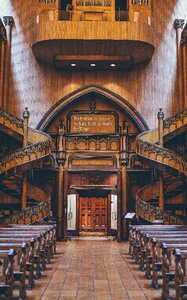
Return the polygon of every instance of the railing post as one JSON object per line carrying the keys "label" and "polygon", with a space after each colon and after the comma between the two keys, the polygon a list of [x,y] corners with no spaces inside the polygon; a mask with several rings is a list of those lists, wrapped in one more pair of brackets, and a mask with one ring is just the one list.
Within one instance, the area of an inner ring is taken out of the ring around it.
{"label": "railing post", "polygon": [[[120,129],[120,158],[122,177],[122,182],[121,180],[122,188],[121,186],[122,192],[122,211],[123,213],[127,213],[127,175],[128,157],[127,151],[128,145],[127,137],[128,135],[128,127],[125,120],[124,120],[123,124]],[[125,240],[128,236],[127,232],[128,234],[127,222],[126,220],[122,220],[123,224],[122,227],[122,231],[123,237]]]}
{"label": "railing post", "polygon": [[183,109],[184,105],[183,85],[183,75],[182,60],[182,56],[181,41],[181,37],[182,31],[184,24],[184,19],[176,19],[174,22],[174,26],[176,30],[176,38],[177,56],[177,64],[178,82],[178,93],[179,97],[178,104],[178,110],[179,110]]}
{"label": "railing post", "polygon": [[58,173],[58,230],[57,228],[58,235],[58,239],[63,239],[64,237],[64,202],[65,200],[63,196],[64,173],[65,155],[65,127],[63,121],[61,120],[59,124],[58,131],[58,151],[56,159],[59,168]]}
{"label": "railing post", "polygon": [[[160,107],[160,111],[159,111],[157,116],[158,118],[158,136],[159,146],[163,147],[163,141],[164,121],[163,123],[164,118],[164,114],[161,108]],[[164,208],[164,190],[163,175],[162,171],[160,171],[159,184],[159,207],[162,211]]]}
{"label": "railing post", "polygon": [[[27,107],[26,109],[25,107],[25,111],[23,113],[23,135],[24,133],[23,140],[23,147],[27,147],[28,143],[28,123],[30,114]],[[27,205],[27,171],[25,171],[23,172],[22,183],[22,210],[26,209]]]}
{"label": "railing post", "polygon": [[11,49],[11,42],[12,26],[14,22],[13,19],[13,17],[9,16],[4,16],[3,19],[4,23],[6,27],[7,36],[7,40],[5,50],[5,58],[4,71],[4,75],[3,86],[4,84],[3,93],[3,106],[7,111],[9,108],[9,89],[10,67]]}

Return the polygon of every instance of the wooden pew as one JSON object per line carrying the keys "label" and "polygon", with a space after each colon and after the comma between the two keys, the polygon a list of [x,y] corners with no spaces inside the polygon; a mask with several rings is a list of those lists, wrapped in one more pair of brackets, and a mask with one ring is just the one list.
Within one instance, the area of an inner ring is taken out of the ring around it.
{"label": "wooden pew", "polygon": [[[146,273],[146,277],[151,280],[151,263],[154,269],[155,263],[154,265],[155,262],[158,269],[159,267],[159,260],[157,256],[161,257],[161,254],[159,253],[160,247],[160,243],[165,241],[168,242],[172,242],[173,239],[180,243],[180,240],[184,238],[187,240],[187,232],[185,235],[183,232],[182,236],[180,233],[173,232],[173,234],[168,234],[165,231],[162,233],[154,235],[154,233],[149,234],[145,233],[145,235],[142,235],[140,249],[140,269],[143,270],[145,269]],[[146,268],[144,268],[144,263],[146,264]],[[156,288],[156,283],[155,285],[153,281],[153,284]],[[155,243],[156,240],[159,243]]]}
{"label": "wooden pew", "polygon": [[[18,258],[17,263],[17,269],[15,273],[14,271],[14,279],[19,281],[20,283],[20,294],[23,294],[22,290],[25,290],[25,285],[26,271],[28,271],[28,284],[27,288],[30,289],[34,286],[34,277],[33,272],[34,268],[33,257],[34,239],[31,243],[30,247],[28,247],[28,244],[20,242],[14,242],[0,243],[0,250],[7,250],[11,248],[15,249],[18,254]],[[28,248],[28,254],[27,252],[26,254],[27,250]]]}
{"label": "wooden pew", "polygon": [[[34,238],[19,236],[3,237],[2,238],[0,234],[0,244],[3,243],[16,243],[16,242],[20,243],[24,242],[31,246],[32,251],[34,251],[34,262],[36,274],[35,275],[35,279],[38,279],[41,275],[40,265],[42,257],[41,256],[40,250],[41,246],[41,235],[38,235],[36,239]],[[33,242],[34,244],[36,240],[36,246],[33,245]],[[31,258],[31,253],[30,256]]]}
{"label": "wooden pew", "polygon": [[[0,250],[0,261],[2,262],[3,266],[3,273],[0,279],[0,295],[4,296],[7,298],[5,299],[12,300],[13,298],[13,283],[14,279],[13,276],[14,262],[14,258],[17,253],[16,252],[14,249],[10,249],[8,250]],[[6,263],[6,268],[5,266]],[[8,264],[7,262],[8,260]]]}
{"label": "wooden pew", "polygon": [[5,227],[8,228],[22,228],[20,229],[24,228],[24,230],[32,230],[30,229],[38,231],[41,230],[41,231],[46,230],[50,232],[51,237],[53,244],[53,252],[55,255],[56,251],[56,226],[57,228],[56,224],[50,225],[52,224],[46,225],[48,224],[36,225],[25,225],[13,224]]}
{"label": "wooden pew", "polygon": [[[141,226],[131,226],[130,238],[129,245],[129,252],[135,260],[136,262],[140,264],[140,268],[144,271],[146,270],[146,277],[151,279],[151,265],[152,263],[153,272],[152,283],[155,288],[159,288],[158,281],[158,270],[162,270],[163,286],[167,288],[163,288],[162,299],[170,299],[166,297],[169,295],[169,280],[174,278],[173,272],[167,272],[167,267],[170,266],[170,258],[172,249],[175,249],[175,247],[181,248],[181,251],[185,251],[187,248],[187,226],[176,225],[172,226],[172,225],[167,226],[163,225],[149,226],[145,225]],[[160,254],[159,246],[165,241],[171,248],[167,253],[167,262],[168,264],[166,268],[165,261],[166,257]],[[186,294],[186,282],[179,285],[180,293],[182,291]],[[144,267],[146,262],[146,268]]]}
{"label": "wooden pew", "polygon": [[175,280],[175,273],[174,269],[175,268],[171,269],[171,260],[170,258],[172,251],[175,251],[175,249],[180,249],[180,251],[187,250],[187,243],[181,244],[173,244],[175,243],[168,244],[164,243],[161,245],[162,251],[162,265],[163,263],[162,272],[163,279],[162,292],[162,298],[165,299],[169,299],[169,282]]}
{"label": "wooden pew", "polygon": [[[1,238],[23,238],[32,238],[32,237],[37,239],[39,236],[40,233],[41,239],[40,254],[42,266],[42,270],[45,270],[46,268],[46,262],[49,263],[51,257],[50,254],[50,247],[49,242],[47,238],[47,234],[46,230],[44,233],[33,231],[29,231],[25,233],[21,233],[23,232],[19,230],[17,232],[16,230],[12,231],[6,230],[8,231],[3,231],[3,234],[0,230],[0,234]],[[38,253],[37,255],[39,255]]]}
{"label": "wooden pew", "polygon": [[[166,243],[170,243],[174,245],[174,248],[177,244],[178,245],[183,248],[187,247],[187,238],[180,237],[174,237],[170,238],[166,237],[159,237],[155,238],[152,238],[152,258],[153,256],[152,263],[152,268],[153,272],[152,279],[152,284],[155,289],[157,289],[160,287],[158,283],[158,272],[161,271],[162,271],[162,275],[163,279],[164,282],[164,275],[165,277],[164,270],[165,266],[163,264],[163,253],[160,253],[160,248],[162,248],[163,242]],[[171,251],[166,252],[171,266]]]}
{"label": "wooden pew", "polygon": [[176,296],[176,300],[183,300],[185,293],[187,296],[187,286],[186,267],[187,254],[187,250],[175,249],[173,253],[175,256],[175,280]]}
{"label": "wooden pew", "polygon": [[22,232],[26,233],[24,234],[33,232],[33,234],[37,232],[37,233],[46,234],[46,246],[48,253],[46,256],[47,256],[47,261],[49,262],[50,260],[56,252],[56,227],[51,225],[48,226],[46,225],[39,226],[35,225],[11,225],[13,226],[0,227],[0,234],[3,232],[9,233],[14,232]]}
{"label": "wooden pew", "polygon": [[[180,232],[180,230],[171,232],[172,231],[165,231],[165,230],[160,232],[144,231],[143,232],[142,230],[137,232],[136,237],[132,243],[132,257],[134,257],[135,261],[135,262],[140,264],[140,268],[143,272],[145,269],[145,260],[148,264],[152,263],[151,246],[151,238],[153,237],[157,237],[157,238],[161,237],[170,238],[178,238],[182,237],[187,238],[187,231],[184,231]],[[149,279],[151,278],[149,274],[148,273],[150,272],[146,272],[148,280]],[[148,270],[148,265],[147,268]]]}
{"label": "wooden pew", "polygon": [[143,232],[149,233],[150,232],[156,233],[157,232],[159,233],[164,231],[168,232],[181,231],[187,231],[187,226],[183,225],[132,225],[130,226],[129,237],[129,254],[133,256],[136,253],[133,251],[133,247],[137,244],[137,238],[139,234],[140,231]]}

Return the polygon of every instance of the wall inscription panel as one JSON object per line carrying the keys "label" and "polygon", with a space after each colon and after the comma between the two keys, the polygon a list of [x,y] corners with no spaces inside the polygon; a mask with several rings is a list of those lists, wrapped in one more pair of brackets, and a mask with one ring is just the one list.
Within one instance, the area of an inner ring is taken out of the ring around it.
{"label": "wall inscription panel", "polygon": [[113,112],[107,112],[109,113],[101,112],[93,112],[95,113],[88,111],[90,112],[71,112],[68,119],[69,123],[69,133],[72,134],[116,134],[117,132],[117,117],[115,113]]}

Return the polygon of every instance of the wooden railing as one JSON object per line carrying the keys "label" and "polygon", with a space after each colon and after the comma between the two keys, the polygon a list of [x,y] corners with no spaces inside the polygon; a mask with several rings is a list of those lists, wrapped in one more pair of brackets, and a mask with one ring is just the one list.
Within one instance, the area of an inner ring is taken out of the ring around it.
{"label": "wooden railing", "polygon": [[[15,174],[18,170],[18,167],[24,166],[24,170],[27,166],[29,168],[31,163],[44,158],[51,155],[51,148],[50,146],[51,140],[49,135],[40,131],[28,128],[28,146],[17,150],[12,153],[5,156],[0,160],[0,174],[7,174],[7,171],[14,169]],[[33,223],[37,219],[43,218],[50,214],[51,201],[49,196],[47,202],[45,197],[45,202],[41,202],[40,204],[24,210],[15,214],[11,217],[6,219],[5,223],[9,224],[13,223],[18,224],[29,224]],[[3,109],[0,109],[0,125],[2,124],[6,128],[15,132],[21,136],[23,136],[23,120],[19,119]]]}
{"label": "wooden railing", "polygon": [[[44,157],[50,155],[51,151],[50,146],[50,137],[48,134],[29,128],[28,131],[28,138],[29,144],[26,148],[19,149],[14,152],[3,157],[0,161],[0,174],[4,173],[11,169]],[[23,120],[19,119],[3,109],[0,109],[0,124],[17,133],[23,136]]]}
{"label": "wooden railing", "polygon": [[66,135],[66,150],[72,151],[76,150],[83,151],[119,151],[119,135],[108,136],[94,135],[83,136],[79,135],[80,136],[74,135]]}
{"label": "wooden railing", "polygon": [[45,141],[47,142],[41,142],[34,145],[28,146],[25,148],[17,150],[11,154],[4,156],[0,161],[0,174],[1,174],[8,171],[9,170],[17,167],[27,163],[31,162],[40,158],[44,158],[46,156],[50,154],[50,141]]}
{"label": "wooden railing", "polygon": [[[136,195],[136,213],[141,217],[146,220],[150,222],[152,222],[155,220],[163,220],[163,223],[166,224],[173,225],[171,224],[179,225],[184,223],[180,220],[181,219],[175,216],[171,215],[172,214],[166,212],[158,207],[153,206],[146,202],[147,201],[151,199],[147,197],[147,189],[154,189],[154,185],[158,191],[158,182],[155,182],[157,183],[145,187],[139,190]],[[152,193],[152,197],[154,196]],[[144,199],[145,201],[141,200]]]}
{"label": "wooden railing", "polygon": [[[187,175],[187,164],[185,158],[166,148],[162,147],[158,145],[158,129],[140,134],[137,138],[137,154],[143,158],[149,160],[150,164],[159,169],[164,170],[173,175],[178,176],[182,179],[185,179]],[[157,207],[152,206],[144,200],[150,200],[145,197],[147,193],[146,191],[149,186],[146,186],[137,192],[136,199],[136,210],[139,215],[148,221],[152,221],[157,219],[161,219],[167,224],[182,224],[182,221],[175,217],[161,210]],[[184,110],[165,120],[164,123],[164,135],[167,135],[187,125],[187,107]]]}
{"label": "wooden railing", "polygon": [[32,224],[37,221],[41,219],[45,218],[49,216],[51,211],[51,200],[49,196],[49,199],[46,201],[32,207],[29,207],[22,211],[14,214],[10,217],[6,218],[5,222],[3,223],[8,224]]}

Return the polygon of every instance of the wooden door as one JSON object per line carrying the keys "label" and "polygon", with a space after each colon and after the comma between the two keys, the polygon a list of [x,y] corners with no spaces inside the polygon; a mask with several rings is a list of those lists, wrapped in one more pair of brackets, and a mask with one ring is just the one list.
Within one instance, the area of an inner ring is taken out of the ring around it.
{"label": "wooden door", "polygon": [[80,196],[80,231],[101,232],[107,232],[107,228],[108,204],[108,197],[106,196],[100,196],[98,195],[94,196],[88,195],[90,196]]}

